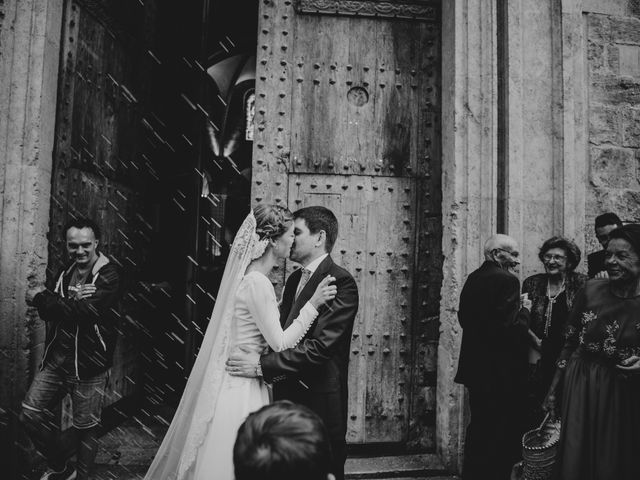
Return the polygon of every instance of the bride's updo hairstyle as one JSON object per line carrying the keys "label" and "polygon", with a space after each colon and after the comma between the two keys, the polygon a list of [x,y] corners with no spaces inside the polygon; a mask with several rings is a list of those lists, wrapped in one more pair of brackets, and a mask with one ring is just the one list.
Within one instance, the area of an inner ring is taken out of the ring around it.
{"label": "bride's updo hairstyle", "polygon": [[289,229],[293,222],[294,218],[292,212],[282,206],[276,205],[258,205],[253,210],[256,221],[256,231],[260,240],[277,238],[284,234]]}

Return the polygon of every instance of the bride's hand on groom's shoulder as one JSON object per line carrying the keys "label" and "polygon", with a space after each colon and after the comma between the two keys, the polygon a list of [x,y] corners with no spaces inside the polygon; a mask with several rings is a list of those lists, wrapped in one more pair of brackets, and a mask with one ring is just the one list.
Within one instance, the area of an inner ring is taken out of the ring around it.
{"label": "bride's hand on groom's shoulder", "polygon": [[330,284],[336,280],[332,275],[327,275],[318,285],[313,295],[309,301],[316,309],[319,309],[322,305],[331,300],[334,299],[337,293],[337,287]]}
{"label": "bride's hand on groom's shoulder", "polygon": [[258,352],[250,352],[243,350],[238,350],[230,354],[230,355],[226,362],[226,370],[230,375],[253,378],[258,376],[257,372],[260,356]]}

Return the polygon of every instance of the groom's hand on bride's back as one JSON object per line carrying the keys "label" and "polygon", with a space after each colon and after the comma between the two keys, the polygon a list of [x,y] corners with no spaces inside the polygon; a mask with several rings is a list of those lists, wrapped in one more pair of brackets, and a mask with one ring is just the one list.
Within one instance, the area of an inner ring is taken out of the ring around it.
{"label": "groom's hand on bride's back", "polygon": [[252,378],[259,376],[258,370],[260,355],[255,352],[251,352],[243,350],[239,350],[230,355],[226,362],[226,371],[231,375]]}

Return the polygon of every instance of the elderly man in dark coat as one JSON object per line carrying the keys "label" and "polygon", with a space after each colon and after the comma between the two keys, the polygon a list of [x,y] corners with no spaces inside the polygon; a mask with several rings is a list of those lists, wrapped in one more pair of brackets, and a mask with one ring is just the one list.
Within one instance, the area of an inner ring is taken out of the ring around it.
{"label": "elderly man in dark coat", "polygon": [[520,306],[520,286],[518,278],[508,270],[519,264],[518,244],[514,239],[506,235],[497,234],[487,240],[484,250],[485,262],[467,278],[461,294],[458,316],[463,333],[458,369],[455,381],[464,385],[468,388],[471,419],[466,435],[462,479],[467,480],[508,480],[513,464],[520,458],[520,438],[524,428],[525,387],[527,375],[527,346],[528,310]]}

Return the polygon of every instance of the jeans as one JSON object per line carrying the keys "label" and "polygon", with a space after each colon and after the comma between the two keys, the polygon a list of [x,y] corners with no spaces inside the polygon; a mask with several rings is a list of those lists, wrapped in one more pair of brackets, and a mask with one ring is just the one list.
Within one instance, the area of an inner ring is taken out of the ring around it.
{"label": "jeans", "polygon": [[[85,478],[93,464],[97,450],[97,428],[99,424],[108,374],[104,372],[88,379],[79,379],[64,369],[46,365],[35,377],[23,402],[20,418],[29,436],[38,450],[46,457],[49,467],[60,471],[66,460],[76,451],[78,455],[78,478]],[[73,409],[73,428],[61,433],[54,418],[52,411],[67,393],[71,394]]]}

